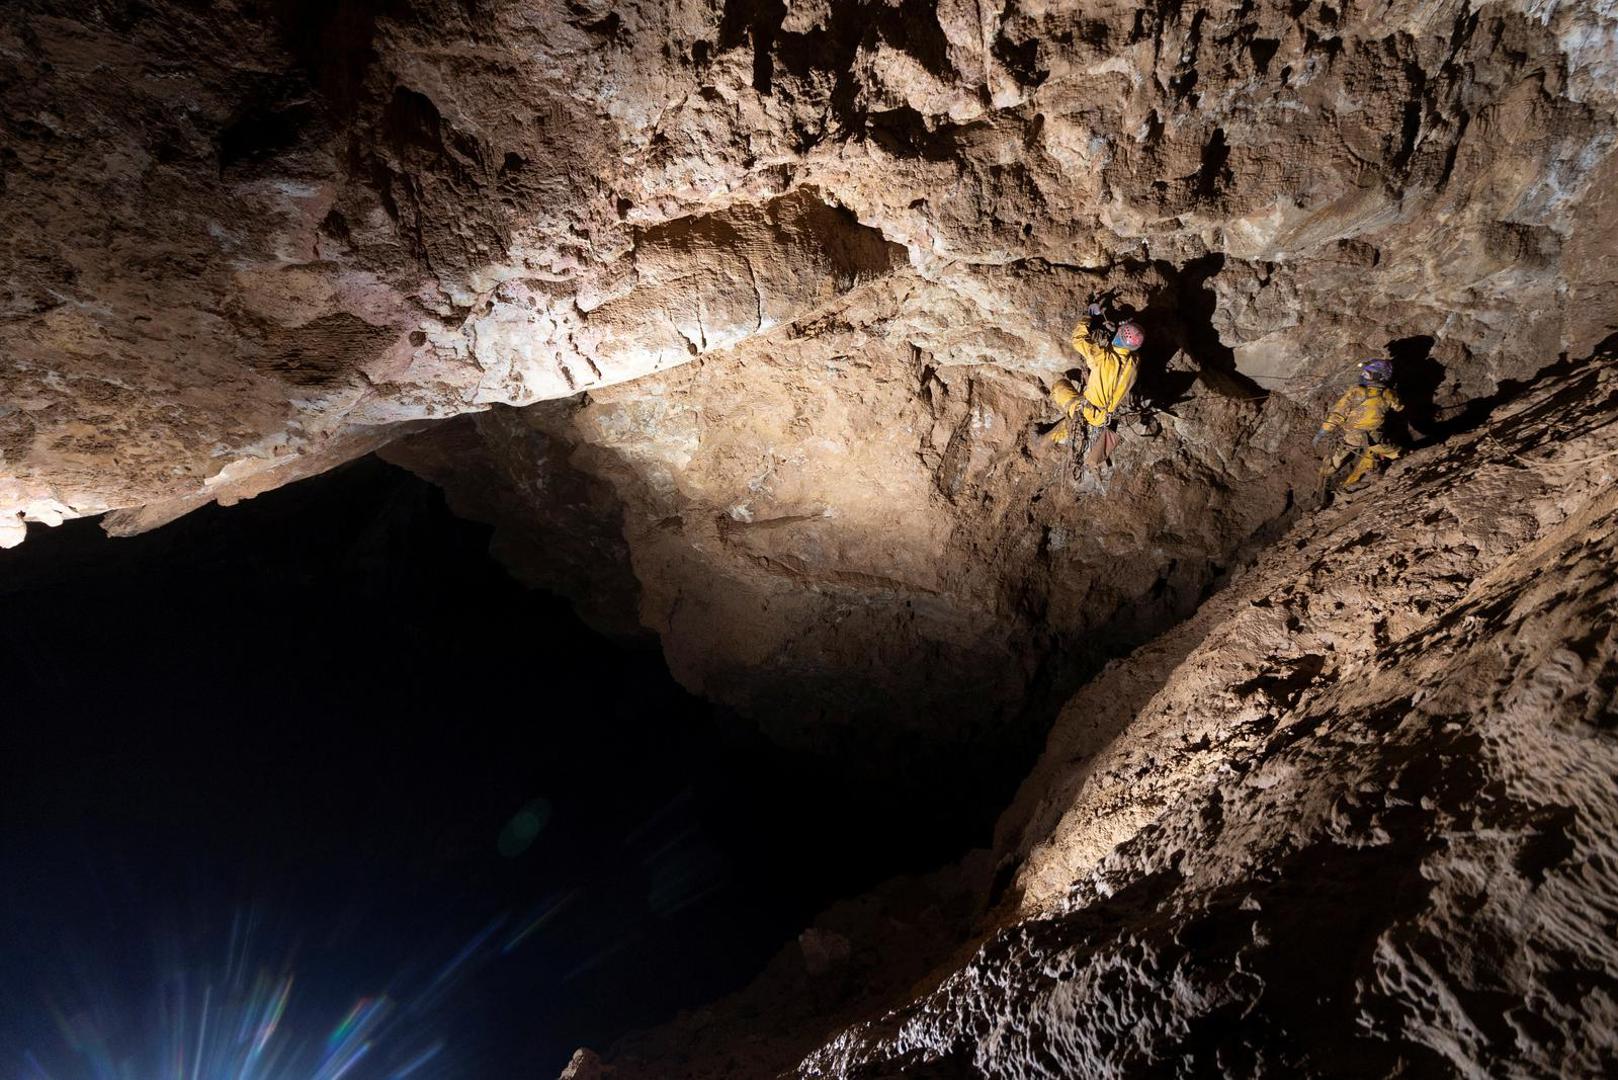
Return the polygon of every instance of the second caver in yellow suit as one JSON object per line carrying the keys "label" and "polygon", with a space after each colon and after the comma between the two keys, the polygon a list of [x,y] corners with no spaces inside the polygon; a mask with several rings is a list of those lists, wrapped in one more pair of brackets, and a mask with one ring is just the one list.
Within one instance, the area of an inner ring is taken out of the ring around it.
{"label": "second caver in yellow suit", "polygon": [[1086,316],[1075,326],[1071,341],[1073,347],[1084,359],[1088,367],[1088,375],[1082,392],[1068,378],[1059,379],[1052,388],[1051,396],[1067,417],[1048,433],[1047,438],[1059,445],[1065,444],[1072,433],[1072,424],[1079,416],[1092,428],[1103,428],[1110,423],[1133,388],[1138,372],[1138,360],[1132,351],[1109,344],[1098,343],[1091,338],[1092,316]]}
{"label": "second caver in yellow suit", "polygon": [[1373,383],[1351,387],[1337,400],[1322,425],[1322,433],[1337,433],[1338,442],[1324,460],[1320,471],[1322,478],[1329,478],[1353,455],[1358,457],[1343,486],[1351,489],[1360,482],[1380,458],[1392,459],[1401,456],[1398,448],[1383,441],[1382,428],[1388,411],[1401,411],[1404,405],[1390,388]]}

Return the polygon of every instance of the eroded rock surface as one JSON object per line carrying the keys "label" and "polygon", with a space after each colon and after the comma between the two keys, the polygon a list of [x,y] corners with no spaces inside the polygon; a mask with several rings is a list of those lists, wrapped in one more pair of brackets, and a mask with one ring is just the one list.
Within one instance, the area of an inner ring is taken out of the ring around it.
{"label": "eroded rock surface", "polygon": [[1184,320],[1155,361],[1184,344],[1197,370],[1233,369],[1299,398],[1351,356],[1404,341],[1431,407],[1462,404],[1559,349],[1580,356],[1615,326],[1613,14],[1604,4],[1447,2],[1346,8],[1319,3],[1088,4],[912,2],[481,3],[275,0],[225,5],[21,0],[0,28],[0,222],[5,299],[0,331],[0,537],[18,543],[23,523],[112,510],[111,529],[143,529],[211,499],[231,500],[330,466],[428,419],[576,394],[702,357],[735,364],[737,346],[768,335],[786,353],[827,304],[873,281],[933,321],[924,341],[911,320],[854,325],[873,344],[925,349],[937,370],[989,366],[1047,381],[1068,364],[1062,337],[1085,300],[1055,269],[1157,274],[1175,286],[1143,297],[1150,322]]}
{"label": "eroded rock surface", "polygon": [[[377,449],[443,484],[461,512],[494,523],[500,556],[527,580],[568,593],[597,627],[656,635],[684,684],[760,719],[787,745],[912,770],[943,801],[960,789],[936,764],[1014,760],[1040,712],[1106,661],[1190,615],[1227,570],[1287,526],[1307,477],[1310,420],[1358,356],[1391,351],[1417,428],[1451,436],[1559,356],[1585,357],[1618,326],[1618,17],[1605,2],[1102,2],[382,0],[63,4],[19,0],[0,34],[0,546],[21,542],[27,523],[105,512],[112,532],[145,530],[212,500],[232,502]],[[1410,459],[1378,493],[1314,519],[1183,627],[1109,670],[1065,711],[1044,761],[1002,821],[992,865],[894,889],[818,928],[797,962],[875,989],[778,993],[751,1016],[793,1034],[739,1043],[721,1012],[695,1041],[669,1032],[597,1069],[747,1076],[797,1066],[806,1075],[1122,1073],[1170,1067],[1231,1072],[1595,1072],[1612,1064],[1610,801],[1611,622],[1610,365],[1598,365],[1476,434]],[[1073,364],[1065,338],[1092,294],[1110,290],[1148,326],[1142,386],[1162,432],[1127,433],[1112,472],[1082,479],[1039,438],[1050,382]],[[973,902],[994,892],[1005,927],[977,953],[938,967]],[[1341,916],[1342,955],[1299,971],[1324,912]],[[1313,988],[1325,1006],[1276,1001],[1283,984]],[[897,965],[863,944],[875,935],[910,950]]]}
{"label": "eroded rock surface", "polygon": [[[466,511],[498,525],[496,546],[530,579],[590,600],[599,625],[624,632],[627,613],[660,636],[672,670],[686,686],[764,723],[781,743],[891,770],[905,763],[931,797],[948,801],[947,786],[926,778],[942,757],[1028,752],[1030,705],[1046,715],[1080,676],[1190,612],[1238,548],[1284,514],[1312,478],[1300,409],[1276,395],[1266,400],[1193,370],[1153,376],[1177,402],[1158,414],[1159,434],[1129,436],[1106,476],[1076,479],[1073,454],[1040,438],[1049,410],[1038,374],[1006,364],[944,365],[949,328],[906,287],[883,282],[851,295],[813,322],[737,348],[727,361],[700,360],[673,372],[590,393],[584,401],[495,410],[395,444],[384,455],[442,484]],[[1099,279],[1052,268],[1043,298],[1085,293]],[[1110,279],[1121,292],[1141,296],[1170,285],[1153,272]],[[619,537],[628,563],[611,583],[609,541],[581,552],[580,537]],[[560,494],[574,488],[595,493],[581,502]]]}
{"label": "eroded rock surface", "polygon": [[[851,950],[869,965],[904,969],[923,991],[907,1004],[852,1026],[803,1058],[795,1074],[805,1077],[1211,1075],[1608,1075],[1618,1063],[1618,642],[1609,611],[1618,600],[1618,361],[1609,358],[1547,382],[1481,433],[1414,455],[1375,491],[1302,521],[1193,619],[1111,668],[1069,703],[1039,766],[1003,820],[996,854],[1015,887],[980,924],[985,942],[926,980],[913,971],[923,950],[872,923]],[[786,961],[733,1003],[627,1046],[612,1077],[791,1073],[804,1030],[835,1022],[839,1011],[812,1002],[818,982]],[[744,1041],[728,1026],[761,1000],[792,1003],[776,1018],[787,1034]],[[873,982],[867,1001],[903,1001],[916,993]],[[952,947],[946,926],[933,959]]]}

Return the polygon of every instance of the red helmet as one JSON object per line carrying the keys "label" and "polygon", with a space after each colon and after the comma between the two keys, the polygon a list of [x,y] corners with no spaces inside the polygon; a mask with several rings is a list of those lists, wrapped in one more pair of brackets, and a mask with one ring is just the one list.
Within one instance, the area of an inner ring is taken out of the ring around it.
{"label": "red helmet", "polygon": [[1144,332],[1138,324],[1132,321],[1124,321],[1117,326],[1112,342],[1113,346],[1134,351],[1140,349],[1144,342]]}

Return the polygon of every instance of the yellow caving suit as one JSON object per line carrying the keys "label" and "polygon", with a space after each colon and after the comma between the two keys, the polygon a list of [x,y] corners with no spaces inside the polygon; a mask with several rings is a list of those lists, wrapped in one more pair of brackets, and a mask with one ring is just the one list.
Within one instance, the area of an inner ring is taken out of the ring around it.
{"label": "yellow caving suit", "polygon": [[1073,330],[1071,345],[1087,363],[1088,375],[1082,393],[1068,378],[1059,379],[1052,388],[1051,396],[1067,417],[1048,433],[1047,438],[1059,445],[1065,445],[1072,434],[1072,423],[1080,415],[1090,428],[1102,429],[1109,424],[1133,388],[1138,372],[1138,360],[1131,351],[1091,340],[1092,317],[1085,316]]}
{"label": "yellow caving suit", "polygon": [[1323,432],[1340,434],[1340,438],[1325,457],[1320,470],[1322,480],[1329,478],[1352,456],[1359,455],[1343,486],[1351,489],[1368,473],[1378,459],[1400,457],[1400,449],[1383,442],[1382,428],[1387,412],[1403,410],[1402,402],[1392,390],[1384,386],[1372,384],[1353,386],[1338,399],[1322,425]]}

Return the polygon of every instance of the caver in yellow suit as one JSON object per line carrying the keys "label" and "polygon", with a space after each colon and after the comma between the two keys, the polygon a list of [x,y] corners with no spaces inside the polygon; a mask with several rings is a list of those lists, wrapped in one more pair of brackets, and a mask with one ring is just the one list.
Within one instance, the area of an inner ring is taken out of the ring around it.
{"label": "caver in yellow suit", "polygon": [[1384,441],[1382,428],[1388,411],[1402,411],[1404,405],[1386,382],[1391,376],[1391,364],[1383,359],[1363,363],[1360,384],[1347,390],[1335,403],[1314,439],[1316,446],[1333,436],[1337,436],[1323,461],[1320,472],[1323,481],[1330,478],[1351,457],[1358,456],[1343,486],[1346,491],[1360,483],[1379,459],[1393,459],[1401,455],[1398,448]]}
{"label": "caver in yellow suit", "polygon": [[1107,429],[1133,389],[1138,372],[1137,354],[1144,337],[1140,328],[1132,322],[1121,322],[1110,342],[1104,344],[1092,338],[1093,322],[1100,314],[1093,308],[1074,329],[1071,341],[1073,347],[1086,362],[1088,372],[1082,392],[1073,382],[1065,378],[1057,380],[1050,395],[1066,416],[1045,437],[1059,445],[1065,445],[1073,435],[1075,424],[1081,419],[1091,429],[1090,436],[1100,435],[1087,458],[1087,464],[1099,464],[1104,461],[1116,439]]}

